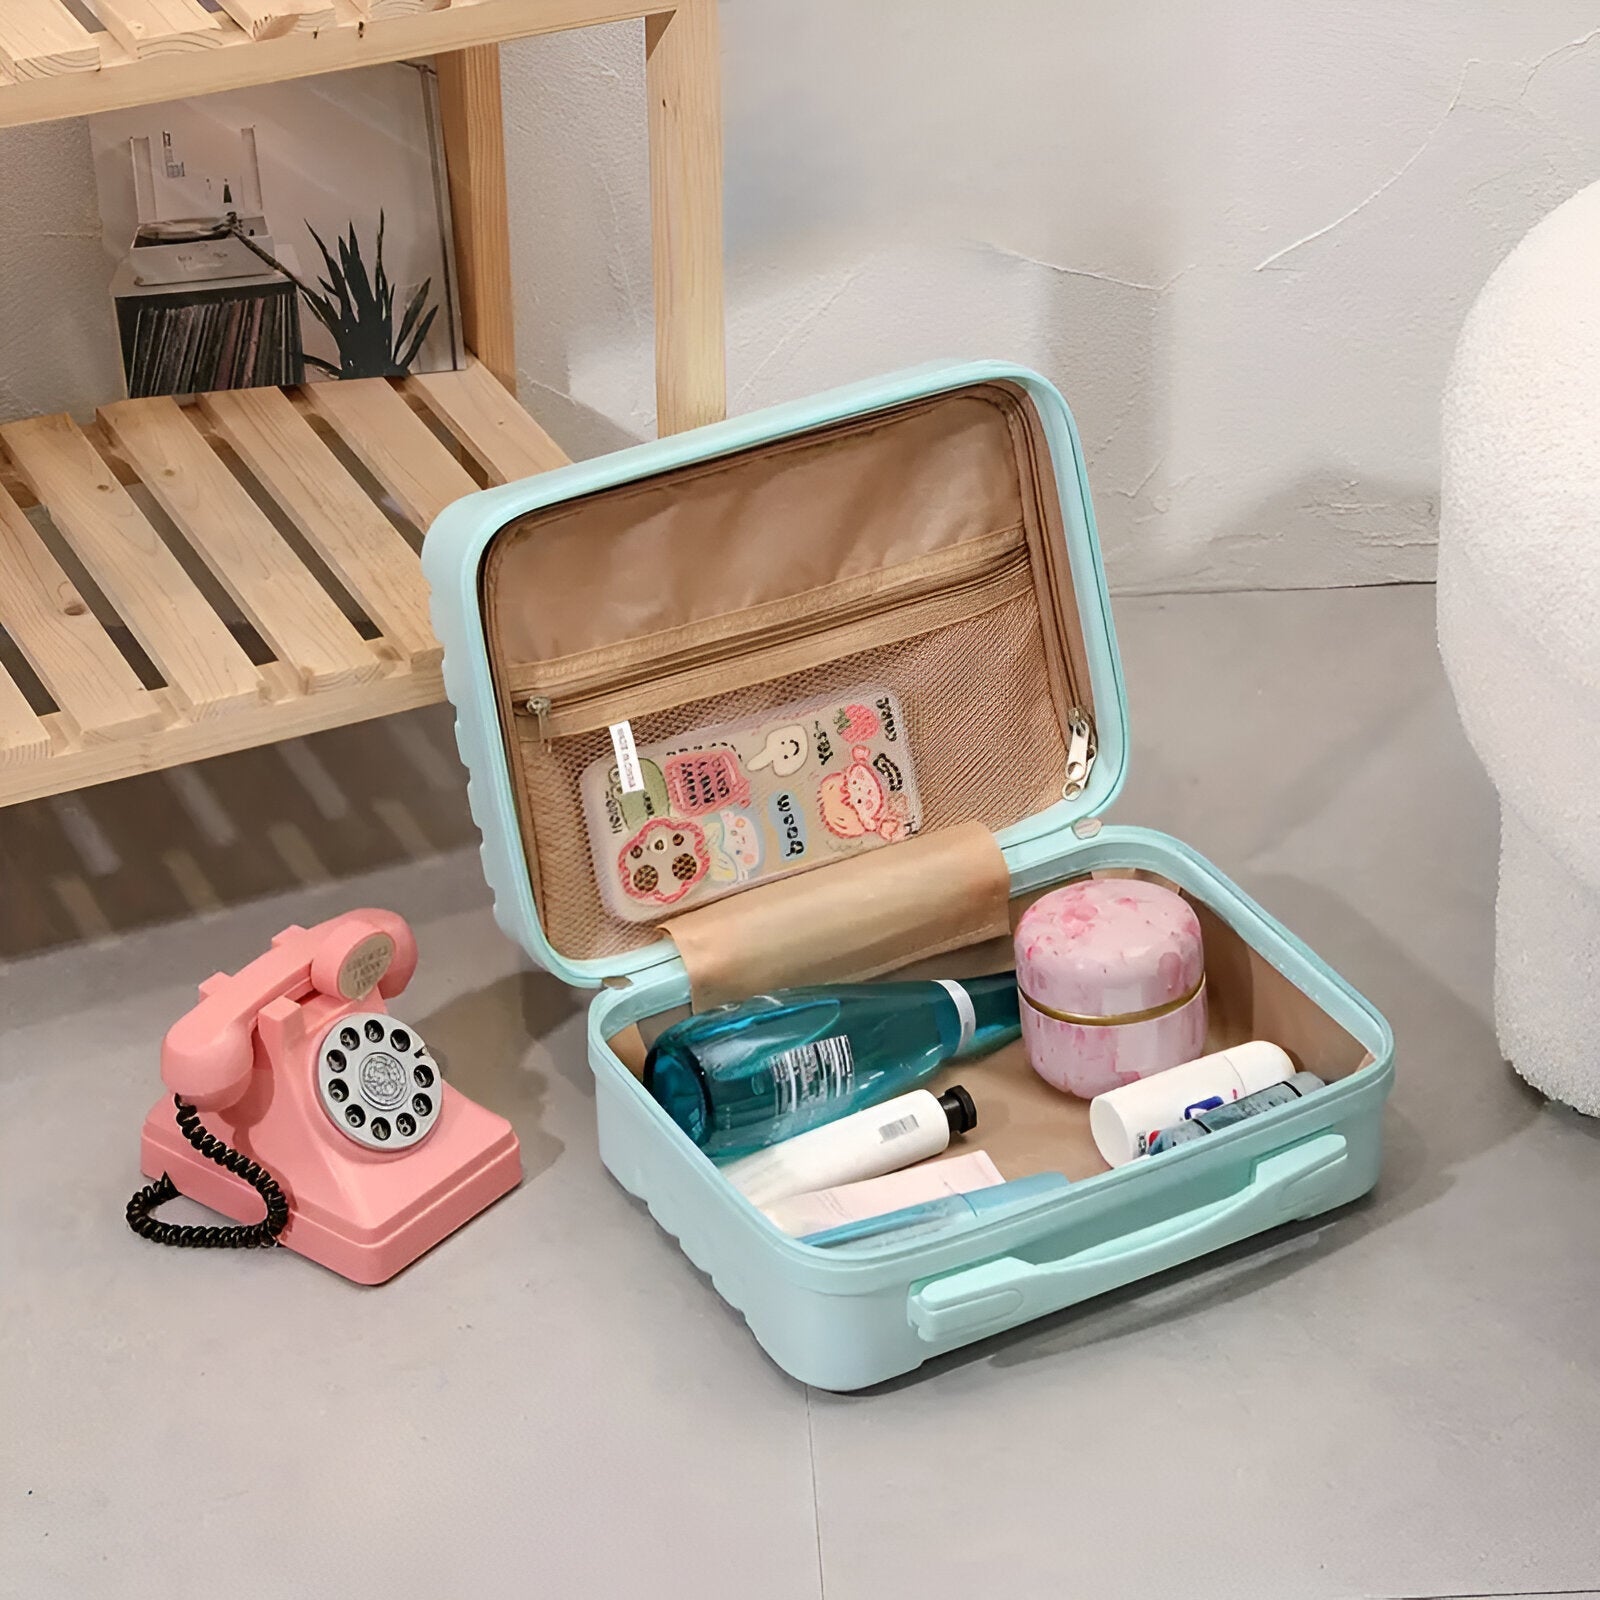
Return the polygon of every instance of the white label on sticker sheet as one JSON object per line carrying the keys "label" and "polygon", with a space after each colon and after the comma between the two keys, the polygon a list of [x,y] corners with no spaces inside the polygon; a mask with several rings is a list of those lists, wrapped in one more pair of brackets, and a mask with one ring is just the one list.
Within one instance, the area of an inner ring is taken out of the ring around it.
{"label": "white label on sticker sheet", "polygon": [[642,793],[646,786],[630,723],[624,721],[610,725],[609,732],[616,758],[618,777],[622,794]]}

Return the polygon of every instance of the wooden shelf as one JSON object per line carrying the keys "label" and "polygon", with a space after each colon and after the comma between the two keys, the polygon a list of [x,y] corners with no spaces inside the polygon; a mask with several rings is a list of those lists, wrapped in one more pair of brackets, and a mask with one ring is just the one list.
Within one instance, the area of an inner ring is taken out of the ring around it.
{"label": "wooden shelf", "polygon": [[[465,371],[428,377],[214,394],[186,407],[165,398],[107,405],[86,428],[63,416],[0,425],[0,806],[387,714],[442,699],[438,647],[429,630],[417,545],[432,516],[461,493],[562,465],[567,458],[512,399],[516,362],[498,44],[521,37],[642,17],[649,138],[658,430],[664,434],[720,419],[725,410],[720,75],[716,0],[0,0],[0,129],[431,55],[436,61],[465,341],[478,359]],[[95,606],[77,592],[80,565]]]}
{"label": "wooden shelf", "polygon": [[86,0],[101,28],[86,27],[61,0],[0,0],[0,127],[64,118],[409,58],[441,54],[531,35],[675,11],[680,0],[409,0],[220,0],[222,11],[208,11],[195,0]]}
{"label": "wooden shelf", "polygon": [[[476,361],[464,371],[415,377],[212,394],[187,408],[166,397],[108,404],[87,429],[62,415],[0,425],[0,626],[52,703],[38,708],[0,666],[0,806],[432,703],[442,698],[439,649],[427,622],[427,591],[417,552],[423,530],[445,504],[481,486],[522,477],[565,463],[564,453]],[[152,687],[75,586],[41,524],[40,512],[84,569],[160,681]],[[156,525],[164,520],[187,545],[272,656],[255,663]],[[319,558],[325,574],[304,561],[262,505],[269,504]]]}

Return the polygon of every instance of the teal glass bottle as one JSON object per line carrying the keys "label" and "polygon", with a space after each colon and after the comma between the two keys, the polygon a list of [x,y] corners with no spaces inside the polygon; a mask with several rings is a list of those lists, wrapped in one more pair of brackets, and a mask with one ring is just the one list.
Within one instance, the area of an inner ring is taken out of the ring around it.
{"label": "teal glass bottle", "polygon": [[718,1160],[743,1155],[919,1086],[949,1059],[982,1055],[1019,1036],[1020,1025],[1015,974],[1007,973],[971,979],[847,985],[783,990],[699,1013],[662,1032],[646,1058],[644,1086],[695,1142]]}

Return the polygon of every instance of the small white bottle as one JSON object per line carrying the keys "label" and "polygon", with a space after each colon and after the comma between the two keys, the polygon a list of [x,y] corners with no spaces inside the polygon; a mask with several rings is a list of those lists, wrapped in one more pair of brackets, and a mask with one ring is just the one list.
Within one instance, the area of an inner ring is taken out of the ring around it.
{"label": "small white bottle", "polygon": [[757,1206],[767,1206],[794,1195],[879,1176],[944,1152],[953,1134],[969,1132],[977,1123],[976,1106],[967,1090],[957,1084],[938,1097],[924,1089],[915,1090],[735,1160],[720,1168],[725,1177]]}
{"label": "small white bottle", "polygon": [[1256,1040],[1190,1061],[1095,1096],[1090,1104],[1090,1130],[1101,1156],[1114,1168],[1146,1153],[1149,1141],[1165,1128],[1290,1078],[1298,1070],[1284,1049],[1267,1041]]}

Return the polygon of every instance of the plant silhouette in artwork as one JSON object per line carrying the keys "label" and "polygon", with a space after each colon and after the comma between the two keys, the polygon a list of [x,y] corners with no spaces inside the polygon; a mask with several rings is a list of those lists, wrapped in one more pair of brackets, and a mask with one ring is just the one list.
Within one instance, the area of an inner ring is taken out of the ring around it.
{"label": "plant silhouette in artwork", "polygon": [[305,362],[340,378],[407,376],[438,315],[438,306],[429,307],[431,276],[412,295],[396,325],[395,288],[389,279],[384,260],[385,216],[380,212],[373,266],[370,274],[353,224],[337,242],[337,260],[315,228],[306,225],[321,252],[327,275],[319,280],[321,293],[296,279],[301,294],[310,309],[334,339],[339,353],[338,366],[307,353]]}

